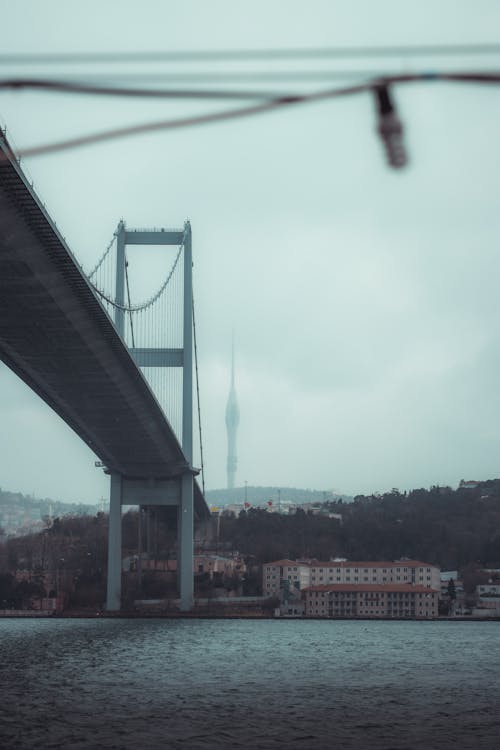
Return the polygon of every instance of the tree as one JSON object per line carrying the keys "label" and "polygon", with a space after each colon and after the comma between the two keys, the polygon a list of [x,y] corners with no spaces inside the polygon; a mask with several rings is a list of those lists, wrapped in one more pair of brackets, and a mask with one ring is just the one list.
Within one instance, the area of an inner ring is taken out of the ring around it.
{"label": "tree", "polygon": [[0,609],[5,609],[12,606],[12,597],[16,582],[14,576],[9,573],[0,573]]}
{"label": "tree", "polygon": [[456,589],[455,584],[453,579],[450,579],[448,583],[447,592],[448,596],[451,601],[454,601],[456,598]]}
{"label": "tree", "polygon": [[34,581],[23,580],[18,583],[13,590],[12,597],[13,603],[16,609],[28,609],[32,598],[37,597],[39,598],[44,596],[45,592],[42,585]]}

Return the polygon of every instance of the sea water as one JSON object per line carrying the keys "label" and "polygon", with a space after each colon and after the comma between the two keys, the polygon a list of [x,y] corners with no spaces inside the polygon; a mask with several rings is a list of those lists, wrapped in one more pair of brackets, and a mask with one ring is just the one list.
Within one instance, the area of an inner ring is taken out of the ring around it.
{"label": "sea water", "polygon": [[379,748],[384,750],[464,748],[491,750],[500,748],[500,623],[496,622],[152,619],[96,619],[0,619],[0,747],[9,749],[40,748],[113,748],[127,750],[234,748],[302,748],[306,750],[333,748]]}

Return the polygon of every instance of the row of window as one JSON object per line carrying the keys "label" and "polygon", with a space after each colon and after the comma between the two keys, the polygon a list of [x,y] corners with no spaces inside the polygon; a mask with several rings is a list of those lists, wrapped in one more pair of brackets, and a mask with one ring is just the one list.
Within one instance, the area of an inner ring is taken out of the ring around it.
{"label": "row of window", "polygon": [[[374,569],[372,567],[363,569],[346,567],[343,568],[337,567],[335,572],[340,573],[343,569],[347,572],[352,569],[355,573],[359,573],[361,569],[363,573],[368,573]],[[418,568],[396,567],[396,572],[400,572],[402,571],[407,573],[411,571],[417,570],[420,572],[424,571],[423,567]],[[310,571],[314,573],[317,572],[323,573],[326,571],[330,571],[333,569],[328,566],[327,568],[321,567],[312,567]],[[287,569],[297,573],[299,567],[285,566],[280,568],[280,571]],[[278,567],[276,566],[265,566],[267,570],[277,571]],[[387,573],[395,569],[392,565],[391,569],[383,568],[381,569],[383,573]],[[427,573],[431,573],[431,568],[426,566],[425,570]]]}
{"label": "row of window", "polygon": [[405,617],[414,616],[417,614],[429,616],[429,613],[425,612],[420,612],[416,613],[414,609],[403,609],[387,611],[385,610],[361,610],[357,611],[348,609],[337,610],[333,611],[322,608],[316,608],[310,610],[307,614],[325,615],[334,616],[347,616],[352,615],[356,616],[363,615],[370,615],[368,616],[378,615],[387,616],[385,615]]}
{"label": "row of window", "polygon": [[[288,574],[288,580],[298,580],[300,576],[296,575]],[[272,575],[268,574],[266,577],[267,580],[275,580],[277,575]],[[363,582],[369,582],[368,576],[363,577]],[[319,580],[320,584],[324,580],[323,576],[319,576]],[[359,577],[355,576],[353,580],[355,582],[359,582]],[[331,573],[328,580],[331,582],[333,581],[333,576]],[[377,582],[377,577],[373,575],[372,582]],[[341,576],[337,576],[336,579],[337,582],[341,582]],[[349,583],[351,582],[349,575],[346,578],[346,582]],[[383,577],[381,582],[387,582],[387,577]],[[312,582],[316,582],[316,576],[312,576]],[[400,582],[401,577],[397,575],[396,580]],[[404,576],[403,580],[408,580],[408,576]],[[427,576],[427,581],[431,580],[431,576]],[[420,576],[420,581],[423,581],[423,576]]]}
{"label": "row of window", "polygon": [[[318,578],[320,583],[325,580],[326,580],[326,576],[311,576],[311,580],[315,582]],[[369,576],[363,576],[363,582],[369,582]],[[351,583],[351,579],[348,572],[346,579],[347,583]],[[374,574],[372,577],[372,582],[377,582],[377,576]],[[333,581],[333,575],[331,572],[328,578],[329,581]],[[387,582],[387,576],[382,576],[382,581]],[[422,575],[418,577],[420,581],[424,581],[424,576]],[[359,581],[359,576],[354,576],[354,581]],[[401,581],[401,576],[396,576],[396,581]],[[403,581],[407,581],[409,576],[403,576]],[[337,581],[341,581],[342,577],[337,575]],[[427,580],[430,581],[432,576],[427,576]],[[291,575],[287,577],[291,580]],[[295,575],[294,578],[298,578]]]}
{"label": "row of window", "polygon": [[[314,567],[310,569],[314,574],[315,572],[324,573],[326,570],[330,570],[330,568],[316,568]],[[370,567],[362,569],[362,573],[368,573],[374,569]],[[407,567],[403,567],[402,571],[408,573],[410,569]],[[383,568],[382,570],[383,574],[388,572],[388,568]],[[354,573],[359,573],[360,569],[358,568],[354,568]],[[431,568],[427,566],[426,570],[429,574],[431,572]],[[401,567],[396,567],[396,572],[401,572]],[[337,568],[335,572],[340,573],[342,568]],[[348,572],[349,572],[349,568],[343,568]],[[418,568],[419,571],[423,571],[423,568]],[[392,566],[390,569],[391,570],[395,569]],[[415,570],[414,568],[410,570]],[[296,570],[296,568],[293,569]]]}

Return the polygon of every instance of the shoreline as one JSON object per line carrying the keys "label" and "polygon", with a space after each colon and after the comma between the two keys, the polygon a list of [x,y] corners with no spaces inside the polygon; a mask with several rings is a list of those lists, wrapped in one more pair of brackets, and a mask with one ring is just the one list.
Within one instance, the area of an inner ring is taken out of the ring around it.
{"label": "shoreline", "polygon": [[311,616],[307,617],[293,616],[281,616],[277,617],[259,614],[239,614],[193,613],[186,612],[182,613],[122,612],[84,612],[48,613],[44,614],[38,611],[26,610],[22,611],[15,611],[11,614],[4,612],[0,613],[0,620],[27,619],[59,620],[92,619],[121,619],[125,620],[146,619],[196,619],[229,620],[302,621],[310,621],[393,622],[500,622],[500,616],[482,617],[467,616],[459,617],[447,617],[449,616],[423,618],[415,617],[371,617],[367,616],[351,617],[333,617]]}

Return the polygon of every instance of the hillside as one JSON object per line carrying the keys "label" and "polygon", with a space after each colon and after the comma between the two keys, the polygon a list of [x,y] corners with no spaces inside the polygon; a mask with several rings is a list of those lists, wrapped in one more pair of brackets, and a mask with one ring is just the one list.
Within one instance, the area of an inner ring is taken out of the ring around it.
{"label": "hillside", "polygon": [[50,516],[83,515],[95,515],[97,508],[95,506],[78,503],[67,503],[46,498],[37,498],[20,493],[0,489],[0,527],[6,534],[27,533],[42,525],[43,519]]}
{"label": "hillside", "polygon": [[245,487],[236,487],[232,489],[216,489],[206,491],[205,496],[209,506],[225,506],[233,504],[241,504],[246,500],[252,505],[259,505],[263,506],[270,500],[277,505],[279,495],[281,503],[290,503],[299,505],[309,503],[322,503],[341,499],[345,502],[350,502],[353,498],[349,496],[336,494],[331,491],[320,491],[316,490],[284,487],[272,487],[249,486]]}
{"label": "hillside", "polygon": [[221,541],[230,543],[244,555],[252,555],[257,563],[285,557],[308,557],[326,560],[336,556],[357,560],[392,560],[404,557],[423,560],[438,565],[444,569],[460,569],[467,565],[480,563],[485,566],[500,567],[500,479],[474,483],[474,487],[416,489],[408,493],[391,492],[383,495],[357,496],[352,503],[332,502],[327,503],[329,513],[340,515],[341,519],[299,511],[291,516],[254,509],[234,517],[222,517],[220,527]]}

